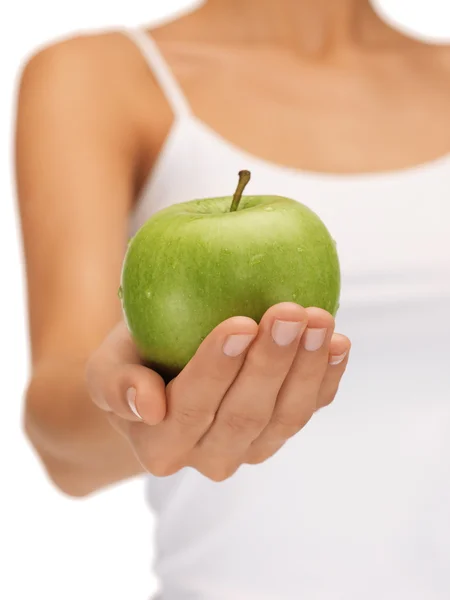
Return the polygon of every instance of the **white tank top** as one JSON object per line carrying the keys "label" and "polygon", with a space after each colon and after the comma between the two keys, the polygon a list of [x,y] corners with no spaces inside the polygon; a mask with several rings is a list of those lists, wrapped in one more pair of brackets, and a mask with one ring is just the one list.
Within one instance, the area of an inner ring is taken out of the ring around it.
{"label": "white tank top", "polygon": [[352,338],[353,346],[349,366],[334,404],[316,414],[307,426],[276,455],[260,466],[244,466],[229,480],[216,484],[189,467],[169,478],[148,477],[148,500],[157,520],[155,572],[161,583],[160,600],[450,600],[450,155],[415,168],[376,174],[346,175],[315,174],[274,164],[244,151],[222,138],[192,113],[188,103],[153,40],[140,30],[127,32],[143,54],[174,111],[174,123],[130,221],[132,234],[156,211],[173,203],[232,192],[237,171],[244,168],[253,172],[246,194],[283,194],[307,204],[322,218],[336,240],[342,268],[342,294],[336,329]]}

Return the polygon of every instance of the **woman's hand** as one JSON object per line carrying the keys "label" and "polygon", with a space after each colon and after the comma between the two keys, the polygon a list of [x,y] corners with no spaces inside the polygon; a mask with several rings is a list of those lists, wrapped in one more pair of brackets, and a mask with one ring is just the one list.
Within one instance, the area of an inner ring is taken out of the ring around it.
{"label": "woman's hand", "polygon": [[196,354],[180,374],[166,386],[159,374],[141,365],[133,342],[124,324],[117,326],[88,363],[87,374],[88,388],[95,403],[109,414],[111,424],[127,438],[144,468],[155,476],[168,476],[188,465],[215,481],[227,480],[243,463],[257,464],[268,459],[305,425],[317,410],[329,404],[334,398],[347,364],[350,342],[345,336],[334,333],[334,320],[330,314],[319,308],[305,309],[293,303],[282,303],[269,308],[259,324],[246,317],[232,317],[216,327],[200,346]]}

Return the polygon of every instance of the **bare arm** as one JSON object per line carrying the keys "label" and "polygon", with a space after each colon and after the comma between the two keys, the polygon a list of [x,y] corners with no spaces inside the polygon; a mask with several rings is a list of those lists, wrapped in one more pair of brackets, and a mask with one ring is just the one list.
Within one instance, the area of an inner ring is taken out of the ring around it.
{"label": "bare arm", "polygon": [[43,51],[32,59],[24,69],[19,93],[16,142],[17,184],[27,272],[29,314],[32,358],[32,373],[26,395],[25,427],[27,435],[40,456],[50,476],[62,490],[72,495],[83,495],[103,486],[132,476],[142,471],[126,440],[112,428],[104,413],[90,401],[84,381],[85,364],[89,356],[121,317],[117,292],[123,255],[127,239],[127,219],[134,191],[137,138],[118,87],[110,77],[107,69],[97,69],[92,65],[93,41],[74,40]]}

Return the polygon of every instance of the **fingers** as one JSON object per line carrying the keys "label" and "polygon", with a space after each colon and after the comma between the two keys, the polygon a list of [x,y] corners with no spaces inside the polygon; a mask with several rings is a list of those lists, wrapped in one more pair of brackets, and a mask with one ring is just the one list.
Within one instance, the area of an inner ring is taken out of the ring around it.
{"label": "fingers", "polygon": [[258,331],[258,325],[253,320],[246,317],[234,317],[223,322],[210,333],[200,346],[194,357],[177,377],[168,385],[169,407],[169,417],[185,425],[198,424],[198,418],[206,417],[211,423],[223,397],[236,377],[245,359],[246,354]]}
{"label": "fingers", "polygon": [[334,320],[331,314],[319,308],[306,308],[308,325],[302,337],[294,361],[281,389],[270,422],[261,434],[253,443],[248,455],[250,462],[261,462],[281,447],[286,441],[304,427],[316,410],[318,394],[328,365],[329,345],[334,329]]}
{"label": "fingers", "polygon": [[316,409],[317,398],[328,363],[328,349],[334,326],[334,318],[327,312],[318,308],[308,308],[308,326],[303,337],[291,369],[280,392],[271,422],[261,437],[260,443],[264,443],[264,438],[282,442],[289,438],[305,425]]}
{"label": "fingers", "polygon": [[293,435],[301,429],[316,411],[333,400],[348,360],[350,341],[344,336],[334,333],[334,319],[329,313],[317,308],[305,309],[293,303],[282,303],[269,309],[258,326],[253,320],[245,317],[234,317],[220,324],[204,341],[188,365],[166,388],[163,379],[155,372],[141,365],[132,339],[124,323],[118,325],[88,363],[86,370],[88,388],[95,403],[108,412],[112,425],[130,440],[135,452],[145,469],[158,476],[170,475],[188,464],[215,481],[226,479],[244,462],[257,463],[269,458]]}
{"label": "fingers", "polygon": [[336,396],[339,384],[346,369],[349,357],[351,346],[350,340],[344,335],[335,333],[330,343],[329,351],[328,366],[324,378],[322,382],[317,401],[317,409],[322,408],[330,404]]}
{"label": "fingers", "polygon": [[179,375],[169,383],[166,390],[167,402],[167,415],[165,421],[153,430],[151,439],[147,444],[147,451],[153,464],[165,461],[167,468],[187,455],[212,424],[224,395],[236,377],[244,361],[248,348],[257,334],[258,326],[253,320],[245,317],[233,317],[220,324],[207,336],[192,359]]}
{"label": "fingers", "polygon": [[86,367],[86,379],[88,390],[93,401],[103,410],[114,413],[123,419],[134,421],[144,420],[147,424],[155,424],[160,422],[164,419],[166,410],[165,385],[161,377],[153,371],[139,364],[139,358],[133,342],[125,324],[119,323],[105,340],[101,346],[91,358]]}
{"label": "fingers", "polygon": [[[349,339],[344,335],[333,333],[328,345],[329,331],[334,325],[331,315],[318,313],[316,309],[312,310],[308,309],[310,316],[308,327],[323,325],[327,326],[327,332],[323,346],[318,350],[309,351],[313,353],[310,358],[304,346],[309,344],[304,335],[291,371],[283,387],[271,422],[251,446],[245,458],[245,462],[252,464],[260,463],[266,460],[281,448],[287,440],[303,428],[317,410],[331,403],[337,392],[340,381],[346,368],[351,344]],[[309,363],[310,370],[307,374],[305,365]]]}
{"label": "fingers", "polygon": [[294,359],[300,338],[307,325],[307,313],[305,309],[293,303],[282,303],[270,308],[263,317],[260,323],[258,335],[248,352],[243,365],[237,377],[222,401],[213,424],[199,444],[198,452],[202,453],[212,470],[217,469],[214,463],[221,462],[224,456],[229,458],[228,462],[239,464],[240,460],[250,444],[266,426],[270,419],[281,387]]}

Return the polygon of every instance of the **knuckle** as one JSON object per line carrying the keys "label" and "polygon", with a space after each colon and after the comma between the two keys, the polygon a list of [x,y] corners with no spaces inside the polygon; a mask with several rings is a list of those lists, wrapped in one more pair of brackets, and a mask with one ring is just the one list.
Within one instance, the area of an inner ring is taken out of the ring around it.
{"label": "knuckle", "polygon": [[280,411],[280,412],[274,414],[273,419],[273,425],[279,430],[283,431],[284,435],[282,436],[287,438],[292,436],[304,427],[309,420],[311,416],[309,413],[296,412],[294,413]]}
{"label": "knuckle", "polygon": [[217,358],[214,354],[210,353],[210,356],[206,359],[202,357],[194,357],[181,373],[179,377],[174,382],[174,393],[181,395],[186,389],[190,389],[193,386],[200,388],[206,386],[219,387],[223,387],[224,383],[229,383],[234,373],[234,369],[224,368],[223,362]]}
{"label": "knuckle", "polygon": [[306,309],[309,316],[308,317],[310,321],[314,319],[316,322],[320,323],[320,327],[326,327],[330,329],[334,329],[335,325],[335,319],[331,313],[324,309],[317,307],[310,307]]}
{"label": "knuckle", "polygon": [[319,404],[319,408],[325,407],[328,406],[335,400],[336,396],[336,392],[332,392],[334,393],[328,394],[326,395],[321,398]]}
{"label": "knuckle", "polygon": [[246,464],[252,465],[256,465],[261,464],[266,461],[268,457],[264,456],[252,456],[247,459],[246,460]]}
{"label": "knuckle", "polygon": [[250,368],[254,372],[258,372],[258,377],[267,379],[272,377],[274,373],[278,373],[278,362],[272,359],[270,360],[266,353],[261,351],[256,351],[248,354],[246,361],[246,366]]}
{"label": "knuckle", "polygon": [[254,452],[249,455],[246,459],[246,464],[252,465],[256,465],[261,464],[265,462],[270,458],[284,445],[285,441],[270,445],[265,445],[264,449],[260,449],[258,452]]}
{"label": "knuckle", "polygon": [[320,361],[315,358],[316,364],[309,365],[301,364],[295,365],[292,371],[292,382],[298,394],[307,395],[317,393],[323,379],[326,366],[326,361]]}
{"label": "knuckle", "polygon": [[216,465],[212,467],[204,468],[201,470],[202,474],[212,481],[215,482],[222,482],[230,478],[236,471],[238,467],[233,466],[221,465]]}
{"label": "knuckle", "polygon": [[208,368],[207,375],[207,379],[208,385],[215,386],[223,386],[224,383],[229,383],[235,373],[235,369],[229,364],[228,368],[224,368],[223,362],[217,360],[212,363]]}
{"label": "knuckle", "polygon": [[166,460],[160,459],[154,459],[144,462],[143,466],[148,472],[157,477],[167,477],[174,474],[178,471],[180,467],[171,463]]}
{"label": "knuckle", "polygon": [[220,482],[226,481],[226,480],[229,476],[227,472],[222,471],[219,471],[215,472],[210,472],[212,473],[206,475],[211,481],[219,483]]}
{"label": "knuckle", "polygon": [[249,456],[246,459],[246,464],[253,465],[261,464],[267,460],[275,452],[275,448],[273,452],[263,452],[253,453]]}
{"label": "knuckle", "polygon": [[261,431],[267,423],[267,419],[266,419],[260,415],[256,415],[231,412],[221,415],[221,422],[230,430],[235,433],[239,433]]}
{"label": "knuckle", "polygon": [[209,426],[213,423],[215,416],[210,410],[208,410],[196,407],[183,406],[173,411],[173,417],[180,425],[188,427],[197,426]]}

